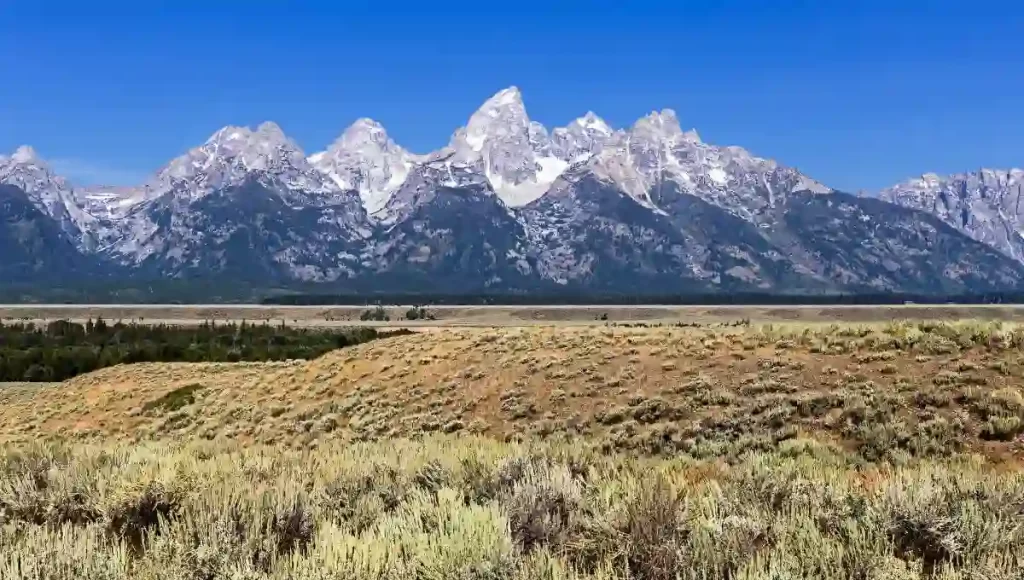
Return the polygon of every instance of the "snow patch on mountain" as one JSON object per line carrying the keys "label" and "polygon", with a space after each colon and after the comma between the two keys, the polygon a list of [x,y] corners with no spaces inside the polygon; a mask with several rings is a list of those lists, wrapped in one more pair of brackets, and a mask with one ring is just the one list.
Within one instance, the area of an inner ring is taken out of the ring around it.
{"label": "snow patch on mountain", "polygon": [[296,204],[307,203],[317,205],[327,202],[342,189],[330,178],[312,166],[299,146],[284,134],[277,124],[265,121],[254,130],[240,126],[227,126],[217,131],[201,145],[174,159],[164,167],[147,183],[130,196],[134,202],[139,203],[173,192],[176,197],[191,201],[197,200],[212,192],[241,185],[255,172],[269,176],[284,190],[296,194],[289,200]]}
{"label": "snow patch on mountain", "polygon": [[573,164],[583,162],[599,152],[609,143],[620,137],[621,133],[614,130],[593,112],[588,112],[565,127],[557,128],[552,131],[552,149],[555,155],[569,164]]}
{"label": "snow patch on mountain", "polygon": [[325,174],[341,189],[357,191],[367,212],[373,214],[383,209],[392,195],[401,186],[420,157],[412,154],[396,144],[388,135],[383,126],[371,119],[364,118],[356,121],[326,150],[310,156],[309,161],[314,167]]}
{"label": "snow patch on mountain", "polygon": [[511,87],[499,92],[485,102],[470,118],[466,126],[457,130],[450,141],[449,148],[453,153],[453,162],[461,163],[474,168],[488,179],[492,187],[505,204],[511,207],[523,206],[542,196],[556,179],[572,164],[584,160],[598,151],[613,133],[605,122],[591,112],[564,128],[557,128],[550,134],[542,124],[529,120],[519,88]]}
{"label": "snow patch on mountain", "polygon": [[376,221],[386,228],[403,221],[415,212],[417,208],[432,201],[440,188],[462,189],[480,195],[495,195],[489,180],[472,166],[454,159],[454,153],[448,149],[427,157],[421,163],[413,166],[405,180],[388,199],[384,207],[373,215]]}
{"label": "snow patch on mountain", "polygon": [[0,183],[16,186],[24,192],[35,207],[56,220],[64,233],[82,249],[86,249],[92,245],[90,229],[95,219],[77,203],[72,185],[64,178],[55,174],[46,162],[40,158],[32,147],[26,145],[18,148],[9,156],[0,155]]}
{"label": "snow patch on mountain", "polygon": [[720,147],[703,142],[695,130],[683,131],[674,110],[667,109],[659,112],[653,112],[639,120],[627,131],[615,134],[588,164],[595,175],[614,184],[641,204],[653,208],[658,204],[650,197],[666,181],[674,182],[685,192],[699,197],[749,221],[760,221],[768,208],[776,207],[790,192],[807,190],[817,193],[828,193],[831,189],[791,168],[781,166],[772,160],[753,156],[743,148],[734,146]]}
{"label": "snow patch on mountain", "polygon": [[115,220],[125,215],[129,209],[142,200],[138,193],[139,189],[132,187],[91,186],[82,188],[75,188],[75,197],[77,204],[90,214],[102,220]]}
{"label": "snow patch on mountain", "polygon": [[[754,285],[788,284],[784,267],[774,274],[776,262],[823,283],[873,284],[876,277],[892,288],[915,272],[938,223],[922,214],[911,215],[879,235],[889,213],[901,210],[874,200],[863,208],[839,195],[820,197],[833,191],[796,169],[754,155],[742,148],[706,144],[694,130],[684,131],[672,109],[653,112],[619,131],[592,112],[551,131],[529,118],[519,90],[511,86],[487,100],[441,150],[420,157],[401,147],[372,119],[358,119],[325,150],[308,156],[272,122],[253,128],[229,126],[166,165],[143,186],[75,188],[51,172],[30,147],[0,158],[0,181],[16,185],[92,253],[158,275],[280,276],[282,280],[328,281],[374,273],[428,275],[486,284],[539,273],[544,283],[597,283],[626,288],[638,276],[672,288],[683,276],[701,288],[730,279]],[[898,203],[930,211],[967,234],[1024,262],[1024,204],[1019,201],[1024,172],[984,170],[961,177],[922,176],[882,196]],[[993,280],[1011,279],[963,254],[972,250],[969,242],[958,257],[941,257],[937,263]],[[821,258],[842,251],[844,259],[832,264]]]}

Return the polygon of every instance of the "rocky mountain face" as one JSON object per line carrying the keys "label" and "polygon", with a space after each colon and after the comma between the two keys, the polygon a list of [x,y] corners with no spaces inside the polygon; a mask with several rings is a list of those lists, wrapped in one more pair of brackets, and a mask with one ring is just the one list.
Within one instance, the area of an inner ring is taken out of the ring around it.
{"label": "rocky mountain face", "polygon": [[[694,130],[684,132],[673,110],[654,112],[625,129],[614,129],[592,112],[551,131],[528,117],[520,91],[510,87],[487,100],[439,151],[418,156],[397,145],[378,122],[360,118],[324,151],[308,155],[275,124],[222,128],[200,145],[168,163],[142,186],[125,188],[77,188],[55,174],[27,147],[0,159],[0,183],[10,184],[11,203],[2,241],[23,248],[17,259],[0,256],[0,265],[23,273],[60,255],[82,268],[111,269],[142,277],[239,280],[253,285],[328,284],[333,288],[420,292],[537,291],[562,290],[641,293],[757,291],[766,292],[905,291],[950,293],[1012,289],[1024,282],[1019,236],[996,237],[980,216],[1011,216],[1012,195],[1020,195],[1020,172],[984,177],[968,201],[950,194],[909,196],[895,191],[883,200],[858,198],[834,191],[797,170],[739,148],[705,144]],[[973,209],[971,227],[949,216],[962,216],[965,205]]]}
{"label": "rocky mountain face", "polygon": [[989,246],[970,239],[935,217],[880,201],[841,193],[826,195],[798,192],[790,197],[780,217],[781,225],[768,236],[784,251],[792,251],[806,257],[806,264],[837,286],[856,292],[877,292],[906,291],[920,293],[960,294],[993,289],[1007,289],[1020,287],[1020,265],[995,251]]}
{"label": "rocky mountain face", "polygon": [[357,120],[325,151],[310,156],[309,161],[320,171],[329,177],[342,191],[357,191],[367,212],[373,214],[382,210],[391,196],[406,180],[419,158],[394,143],[380,124],[370,119]]}
{"label": "rocky mountain face", "polygon": [[657,206],[653,198],[658,196],[658,189],[670,183],[681,190],[722,208],[748,221],[758,223],[768,210],[784,202],[788,195],[795,191],[810,191],[816,193],[828,193],[830,189],[803,175],[795,169],[779,166],[775,161],[756,157],[740,147],[719,147],[703,143],[695,131],[683,131],[673,110],[665,110],[640,119],[628,132],[621,133],[592,160],[592,170],[598,176],[612,183],[642,204],[652,207]]}
{"label": "rocky mountain face", "polygon": [[514,87],[498,92],[471,116],[466,126],[455,132],[446,151],[452,152],[451,161],[468,167],[473,173],[484,176],[501,200],[509,207],[523,206],[542,196],[550,186],[571,164],[584,161],[595,152],[599,151],[617,134],[592,112],[572,123],[568,127],[555,129],[550,135],[544,126],[528,118],[520,90]]}
{"label": "rocky mountain face", "polygon": [[128,218],[146,227],[137,247],[144,250],[130,256],[139,260],[137,267],[152,274],[183,278],[207,276],[211,273],[247,282],[296,280],[323,281],[352,276],[361,270],[359,253],[369,232],[364,229],[365,214],[356,195],[350,191],[348,198],[331,198],[331,203],[312,205],[298,205],[291,202],[287,187],[271,175],[257,172],[238,184],[216,190],[190,202],[172,194],[166,194],[145,204]]}
{"label": "rocky mountain face", "polygon": [[1024,262],[1024,169],[1001,170],[982,169],[975,172],[958,174],[946,177],[930,174],[909,180],[880,192],[879,199],[906,207],[928,212],[972,238],[991,246],[1018,261]]}
{"label": "rocky mountain face", "polygon": [[95,247],[91,232],[95,220],[92,215],[81,206],[75,198],[72,187],[66,179],[53,173],[49,166],[37,155],[34,149],[28,146],[21,146],[10,156],[0,155],[0,183],[19,188],[35,208],[43,214],[53,218],[64,235],[86,248]]}
{"label": "rocky mountain face", "polygon": [[95,276],[101,269],[98,264],[80,252],[70,234],[64,230],[61,222],[39,209],[39,199],[16,186],[0,184],[0,277],[7,283],[50,283],[75,277]]}
{"label": "rocky mountain face", "polygon": [[[522,213],[539,273],[557,283],[606,291],[621,290],[625,282],[637,289],[654,288],[682,292],[706,291],[713,286],[725,290],[737,288],[771,288],[784,277],[789,263],[781,259],[777,273],[771,245],[746,222],[694,196],[683,194],[674,209],[682,210],[677,217],[652,208],[597,177],[587,167],[560,179],[548,194],[523,209]],[[675,184],[668,182],[663,189],[677,191]]]}

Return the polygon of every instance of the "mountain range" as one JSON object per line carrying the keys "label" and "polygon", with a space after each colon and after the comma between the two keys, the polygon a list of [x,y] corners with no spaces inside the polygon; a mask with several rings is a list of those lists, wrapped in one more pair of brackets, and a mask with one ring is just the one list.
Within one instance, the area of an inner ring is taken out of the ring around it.
{"label": "mountain range", "polygon": [[58,175],[27,145],[0,160],[0,276],[9,283],[73,284],[78,280],[222,279],[266,287],[299,285],[394,292],[577,292],[664,293],[753,291],[778,293],[903,292],[946,294],[1012,290],[1024,283],[1024,170],[985,170],[942,178],[929,174],[869,196],[839,192],[789,166],[754,155],[740,147],[706,144],[694,130],[684,131],[672,110],[655,111],[623,129],[614,129],[592,112],[551,131],[528,117],[520,91],[513,87],[491,96],[451,137],[446,148],[418,155],[399,146],[378,122],[360,118],[324,151],[308,155],[275,124],[223,128],[134,187],[81,187]]}

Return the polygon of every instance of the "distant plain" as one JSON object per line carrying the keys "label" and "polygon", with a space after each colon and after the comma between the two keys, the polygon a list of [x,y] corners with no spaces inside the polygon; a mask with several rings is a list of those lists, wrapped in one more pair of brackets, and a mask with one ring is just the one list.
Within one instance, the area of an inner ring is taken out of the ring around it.
{"label": "distant plain", "polygon": [[867,323],[897,320],[961,320],[968,319],[1013,322],[1024,322],[1024,305],[926,305],[756,306],[600,305],[494,306],[425,306],[430,318],[423,320],[408,320],[405,316],[411,305],[384,305],[389,321],[360,321],[361,314],[375,306],[282,306],[231,304],[221,305],[0,305],[0,321],[28,321],[45,322],[55,320],[85,321],[99,317],[113,321],[185,325],[214,321],[285,323],[290,326],[319,327],[362,325],[414,327],[506,327],[560,325],[574,326],[613,323],[680,324],[725,324],[744,320],[761,324],[784,323]]}

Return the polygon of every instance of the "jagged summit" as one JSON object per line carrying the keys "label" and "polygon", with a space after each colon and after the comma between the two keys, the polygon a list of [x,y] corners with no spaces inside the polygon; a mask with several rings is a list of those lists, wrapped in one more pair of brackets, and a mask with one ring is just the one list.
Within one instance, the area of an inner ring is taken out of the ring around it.
{"label": "jagged summit", "polygon": [[925,211],[934,215],[974,239],[992,246],[1018,261],[1024,261],[1024,168],[1000,169],[982,168],[976,171],[945,176],[927,173],[881,191],[878,195],[879,199],[906,207]]}
{"label": "jagged summit", "polygon": [[[619,130],[591,111],[552,130],[529,117],[520,89],[511,86],[488,97],[442,149],[416,156],[395,142],[381,123],[367,117],[353,121],[322,151],[309,155],[275,123],[224,127],[168,163],[141,187],[77,189],[52,171],[29,146],[0,157],[0,183],[11,185],[9,209],[33,204],[66,240],[38,246],[60,252],[71,240],[93,260],[115,263],[119,270],[160,277],[218,276],[261,284],[334,281],[355,288],[404,291],[427,288],[543,290],[561,286],[617,292],[650,291],[666,292],[751,290],[816,291],[912,290],[985,291],[1024,283],[1024,201],[1020,199],[1024,171],[987,169],[946,179],[929,173],[884,195],[903,206],[836,193],[796,169],[736,147],[705,144],[695,130],[685,130],[673,109],[656,110]],[[7,223],[19,225],[27,214],[9,211]]]}
{"label": "jagged summit", "polygon": [[665,109],[661,111],[654,111],[638,120],[632,127],[631,132],[635,134],[646,134],[651,138],[669,142],[682,141],[690,143],[700,143],[700,138],[696,130],[683,131],[676,112],[671,109]]}
{"label": "jagged summit", "polygon": [[294,151],[301,153],[301,149],[298,144],[287,136],[278,124],[270,121],[266,121],[257,126],[255,130],[246,126],[226,126],[213,133],[202,145],[191,150],[190,153],[200,150],[207,153],[207,157],[233,157],[247,158],[253,161],[270,156],[273,150],[280,149],[290,153]]}
{"label": "jagged summit", "polygon": [[333,149],[345,147],[349,148],[360,145],[366,142],[383,143],[389,142],[390,138],[384,126],[376,120],[364,117],[356,120],[342,132],[340,136],[334,141],[329,149]]}
{"label": "jagged summit", "polygon": [[773,160],[757,157],[740,147],[731,146],[721,147],[704,143],[695,130],[683,131],[675,111],[666,109],[652,112],[636,121],[628,131],[617,133],[590,162],[591,169],[598,178],[613,184],[642,205],[659,210],[659,201],[651,197],[667,183],[671,183],[681,191],[698,197],[744,219],[758,222],[766,218],[766,210],[778,206],[791,192],[807,190],[817,193],[830,192],[829,188],[791,168],[781,166]]}
{"label": "jagged summit", "polygon": [[21,145],[10,155],[0,155],[0,183],[15,185],[26,192],[34,201],[52,199],[59,191],[71,191],[72,186],[65,178],[54,173],[47,162],[41,158],[33,147],[26,145]]}
{"label": "jagged summit", "polygon": [[505,204],[513,207],[526,205],[543,195],[565,170],[597,153],[615,133],[596,113],[590,112],[565,127],[556,128],[550,132],[541,124],[529,118],[519,88],[511,87],[499,92],[487,100],[469,119],[466,126],[456,131],[451,140],[449,147],[454,153],[453,159],[473,167],[486,177],[494,190]]}
{"label": "jagged summit", "polygon": [[361,118],[353,122],[343,133],[340,139],[349,141],[361,139],[378,140],[387,139],[387,133],[384,127],[378,122],[369,118]]}
{"label": "jagged summit", "polygon": [[327,177],[313,168],[296,142],[287,136],[277,124],[269,121],[260,124],[255,130],[244,126],[227,126],[217,131],[201,145],[174,159],[165,166],[133,196],[140,202],[172,192],[183,199],[196,200],[213,191],[240,185],[254,174],[263,176],[288,190],[310,194],[329,194],[338,192],[339,188]]}
{"label": "jagged summit", "polygon": [[28,145],[23,145],[16,148],[10,155],[0,154],[0,167],[6,168],[7,171],[11,171],[16,167],[24,167],[31,166],[43,168],[48,168],[48,164],[40,157],[34,148]]}
{"label": "jagged summit", "polygon": [[487,100],[469,119],[465,127],[459,129],[452,136],[449,147],[453,152],[452,161],[472,167],[487,178],[496,193],[509,206],[524,205],[542,195],[565,167],[565,162],[552,155],[550,138],[544,126],[529,120],[519,89],[512,87],[499,92]]}
{"label": "jagged summit", "polygon": [[586,130],[593,131],[610,136],[613,132],[612,128],[602,119],[592,111],[588,111],[584,116],[576,119],[574,123]]}
{"label": "jagged summit", "polygon": [[297,143],[287,137],[279,125],[270,121],[266,121],[257,126],[255,130],[246,126],[226,126],[214,132],[202,145],[215,147],[221,155],[226,156],[244,155],[257,149],[265,149],[273,147],[286,147],[301,150]]}
{"label": "jagged summit", "polygon": [[515,86],[511,86],[498,92],[484,103],[481,110],[503,107],[523,107],[523,101],[522,94],[519,88]]}
{"label": "jagged summit", "polygon": [[459,156],[468,160],[482,153],[489,142],[515,136],[526,131],[530,123],[520,91],[515,86],[499,92],[484,102],[470,117],[465,127],[458,130],[452,138],[450,145]]}
{"label": "jagged summit", "polygon": [[21,164],[34,163],[41,163],[41,162],[34,148],[28,145],[19,146],[10,157],[11,161]]}
{"label": "jagged summit", "polygon": [[0,155],[0,184],[6,184],[15,186],[22,190],[37,209],[56,220],[60,228],[72,241],[81,246],[88,246],[92,244],[88,231],[94,219],[77,203],[73,186],[63,177],[54,173],[50,167],[31,146],[21,145],[9,156]]}
{"label": "jagged summit", "polygon": [[638,120],[634,125],[634,129],[647,128],[651,130],[667,136],[681,134],[682,132],[681,126],[675,111],[671,109],[665,109],[661,111],[654,111]]}
{"label": "jagged summit", "polygon": [[357,190],[366,212],[375,213],[383,209],[391,197],[406,179],[417,158],[394,142],[380,123],[368,118],[361,118],[348,127],[328,149],[310,156],[309,161],[318,170],[327,176],[342,190]]}

